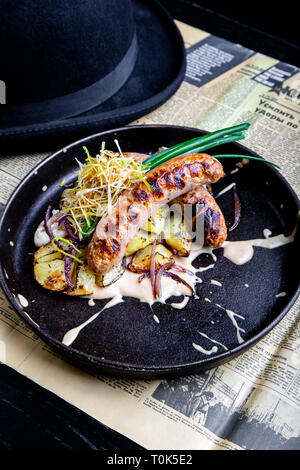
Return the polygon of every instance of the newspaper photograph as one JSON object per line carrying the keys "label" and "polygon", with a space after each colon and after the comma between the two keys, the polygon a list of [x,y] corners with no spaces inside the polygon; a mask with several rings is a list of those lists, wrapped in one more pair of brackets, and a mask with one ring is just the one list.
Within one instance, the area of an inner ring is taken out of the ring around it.
{"label": "newspaper photograph", "polygon": [[[207,449],[222,450],[229,449],[300,450],[300,302],[299,298],[280,323],[267,335],[253,347],[228,363],[204,372],[175,379],[155,380],[137,380],[113,377],[82,370],[66,362],[39,338],[21,319],[0,290],[0,361],[82,410],[91,416],[148,449],[175,450]],[[252,124],[242,145],[281,166],[281,172],[299,196],[300,191],[300,69],[293,66],[227,41],[177,21],[185,42],[187,53],[187,68],[185,80],[174,96],[157,110],[131,124],[168,124],[194,127],[206,131],[211,131],[245,122]],[[14,189],[32,168],[49,154],[0,155],[0,212]]]}

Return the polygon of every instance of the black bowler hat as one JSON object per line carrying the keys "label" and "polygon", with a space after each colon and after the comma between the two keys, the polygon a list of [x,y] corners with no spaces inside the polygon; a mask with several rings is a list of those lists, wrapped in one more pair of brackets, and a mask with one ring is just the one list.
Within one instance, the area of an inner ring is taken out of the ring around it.
{"label": "black bowler hat", "polygon": [[0,104],[0,148],[12,149],[38,146],[51,144],[55,146],[71,142],[74,137],[80,137],[105,129],[129,123],[150,112],[166,101],[177,89],[183,80],[185,69],[185,51],[180,33],[166,10],[155,0],[15,0],[0,0],[1,19],[0,26],[0,91],[6,90],[6,104]]}

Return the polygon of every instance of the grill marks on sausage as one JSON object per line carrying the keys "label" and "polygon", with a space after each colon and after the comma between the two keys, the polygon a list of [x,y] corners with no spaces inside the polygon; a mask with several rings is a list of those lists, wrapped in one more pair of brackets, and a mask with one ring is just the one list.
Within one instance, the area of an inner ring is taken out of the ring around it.
{"label": "grill marks on sausage", "polygon": [[176,199],[174,202],[179,203],[182,207],[186,204],[192,204],[196,209],[196,214],[200,215],[200,213],[204,214],[204,238],[207,245],[215,247],[221,246],[227,237],[227,229],[224,217],[221,210],[212,196],[205,188],[201,186],[193,190]]}
{"label": "grill marks on sausage", "polygon": [[150,196],[145,190],[141,189],[137,190],[132,191],[133,199],[138,202],[144,201],[148,201]]}
{"label": "grill marks on sausage", "polygon": [[97,274],[107,272],[119,263],[126,251],[126,246],[153,211],[188,191],[206,183],[212,183],[220,179],[224,174],[221,162],[206,154],[193,154],[175,158],[150,171],[145,177],[151,189],[143,183],[137,183],[129,190],[125,190],[119,199],[117,204],[108,215],[103,217],[98,224],[88,248],[88,262],[90,269]]}
{"label": "grill marks on sausage", "polygon": [[209,236],[212,240],[216,240],[219,236],[220,232],[220,216],[218,212],[209,208],[205,211],[204,216],[204,232],[206,237]]}

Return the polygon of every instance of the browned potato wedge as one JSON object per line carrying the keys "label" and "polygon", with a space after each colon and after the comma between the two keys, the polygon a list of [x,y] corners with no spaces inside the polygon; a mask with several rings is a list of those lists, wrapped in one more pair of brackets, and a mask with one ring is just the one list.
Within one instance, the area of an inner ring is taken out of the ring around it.
{"label": "browned potato wedge", "polygon": [[71,296],[75,296],[88,295],[93,293],[95,288],[95,276],[90,270],[87,265],[78,265],[77,268],[72,277],[72,281],[75,285],[75,289],[68,288],[64,293]]}
{"label": "browned potato wedge", "polygon": [[164,231],[164,238],[166,243],[171,249],[173,253],[179,256],[186,257],[188,256],[191,250],[192,238],[190,232],[189,226],[182,218],[181,214],[175,214],[169,218],[169,222],[167,222]]}
{"label": "browned potato wedge", "polygon": [[[150,260],[152,248],[152,245],[150,245],[145,248],[137,252],[134,256],[131,262],[127,267],[132,271],[138,273],[144,273],[149,271],[150,267]],[[174,260],[172,253],[162,244],[157,244],[155,248],[155,266],[158,270],[163,264],[173,262]]]}
{"label": "browned potato wedge", "polygon": [[54,248],[51,243],[46,244],[48,245],[44,245],[39,248],[34,254],[34,262],[42,262],[55,259],[62,259],[63,255],[54,249]]}
{"label": "browned potato wedge", "polygon": [[124,274],[126,267],[126,260],[124,257],[120,264],[112,269],[108,272],[104,274],[97,275],[95,279],[96,281],[96,285],[100,287],[105,287],[115,282]]}
{"label": "browned potato wedge", "polygon": [[153,242],[156,237],[156,235],[152,233],[145,232],[143,229],[139,230],[135,237],[132,238],[129,243],[126,251],[125,256],[128,256],[133,254],[139,250],[144,248],[146,247]]}
{"label": "browned potato wedge", "polygon": [[63,259],[54,259],[43,262],[44,261],[34,262],[34,276],[36,280],[43,288],[54,291],[62,291],[68,286],[65,275],[65,264]]}
{"label": "browned potato wedge", "polygon": [[65,271],[64,256],[60,253],[55,250],[51,243],[41,247],[35,252],[34,257],[34,276],[37,282],[44,288],[48,290],[59,291],[63,290],[68,286],[65,275]]}
{"label": "browned potato wedge", "polygon": [[149,232],[159,235],[162,231],[164,227],[166,218],[169,211],[169,205],[165,205],[153,213],[147,221],[143,224],[142,229]]}

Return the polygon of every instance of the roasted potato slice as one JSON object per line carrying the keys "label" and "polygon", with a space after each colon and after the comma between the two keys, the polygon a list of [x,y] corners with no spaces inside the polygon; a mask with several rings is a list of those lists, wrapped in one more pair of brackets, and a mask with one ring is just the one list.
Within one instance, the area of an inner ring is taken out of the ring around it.
{"label": "roasted potato slice", "polygon": [[147,221],[143,224],[142,229],[149,232],[154,233],[158,236],[162,231],[164,227],[166,218],[169,210],[169,205],[165,205],[153,213]]}
{"label": "roasted potato slice", "polygon": [[34,262],[34,276],[36,280],[43,288],[54,291],[61,291],[65,289],[68,285],[65,274],[65,264],[63,259],[54,259],[43,262],[44,261]]}
{"label": "roasted potato slice", "polygon": [[51,243],[49,243],[41,247],[35,252],[34,257],[34,276],[37,282],[44,288],[48,290],[59,291],[63,290],[68,286],[65,275],[65,266],[64,259],[64,255],[55,250]]}
{"label": "roasted potato slice", "polygon": [[182,214],[175,214],[170,217],[168,222],[166,224],[164,231],[164,238],[165,242],[171,249],[174,254],[179,256],[186,257],[188,256],[191,250],[192,238],[190,231],[189,225],[182,219]]}
{"label": "roasted potato slice", "polygon": [[137,232],[136,236],[131,239],[127,247],[126,251],[125,256],[128,256],[133,254],[139,250],[142,249],[146,247],[153,242],[156,237],[156,235],[152,233],[145,232],[145,231],[141,229]]}
{"label": "roasted potato slice", "polygon": [[63,293],[72,296],[79,296],[92,294],[94,291],[96,283],[95,282],[95,275],[90,270],[87,265],[83,264],[82,266],[80,263],[77,267],[72,277],[72,281],[75,286],[75,290],[70,287]]}
{"label": "roasted potato slice", "polygon": [[44,262],[50,260],[48,261],[55,259],[62,259],[63,255],[54,249],[54,248],[51,243],[46,244],[48,245],[44,245],[39,248],[34,254],[34,262]]}
{"label": "roasted potato slice", "polygon": [[[152,245],[150,245],[145,248],[137,252],[134,256],[131,262],[127,267],[132,271],[138,273],[144,273],[149,271],[150,267],[150,261],[152,249]],[[173,256],[170,250],[168,250],[165,246],[161,244],[157,244],[155,247],[155,268],[159,269],[163,264],[173,262],[174,260]]]}
{"label": "roasted potato slice", "polygon": [[124,257],[120,264],[112,269],[108,272],[104,274],[97,275],[95,278],[96,282],[96,285],[100,287],[105,287],[115,282],[124,274],[126,267],[126,260]]}

